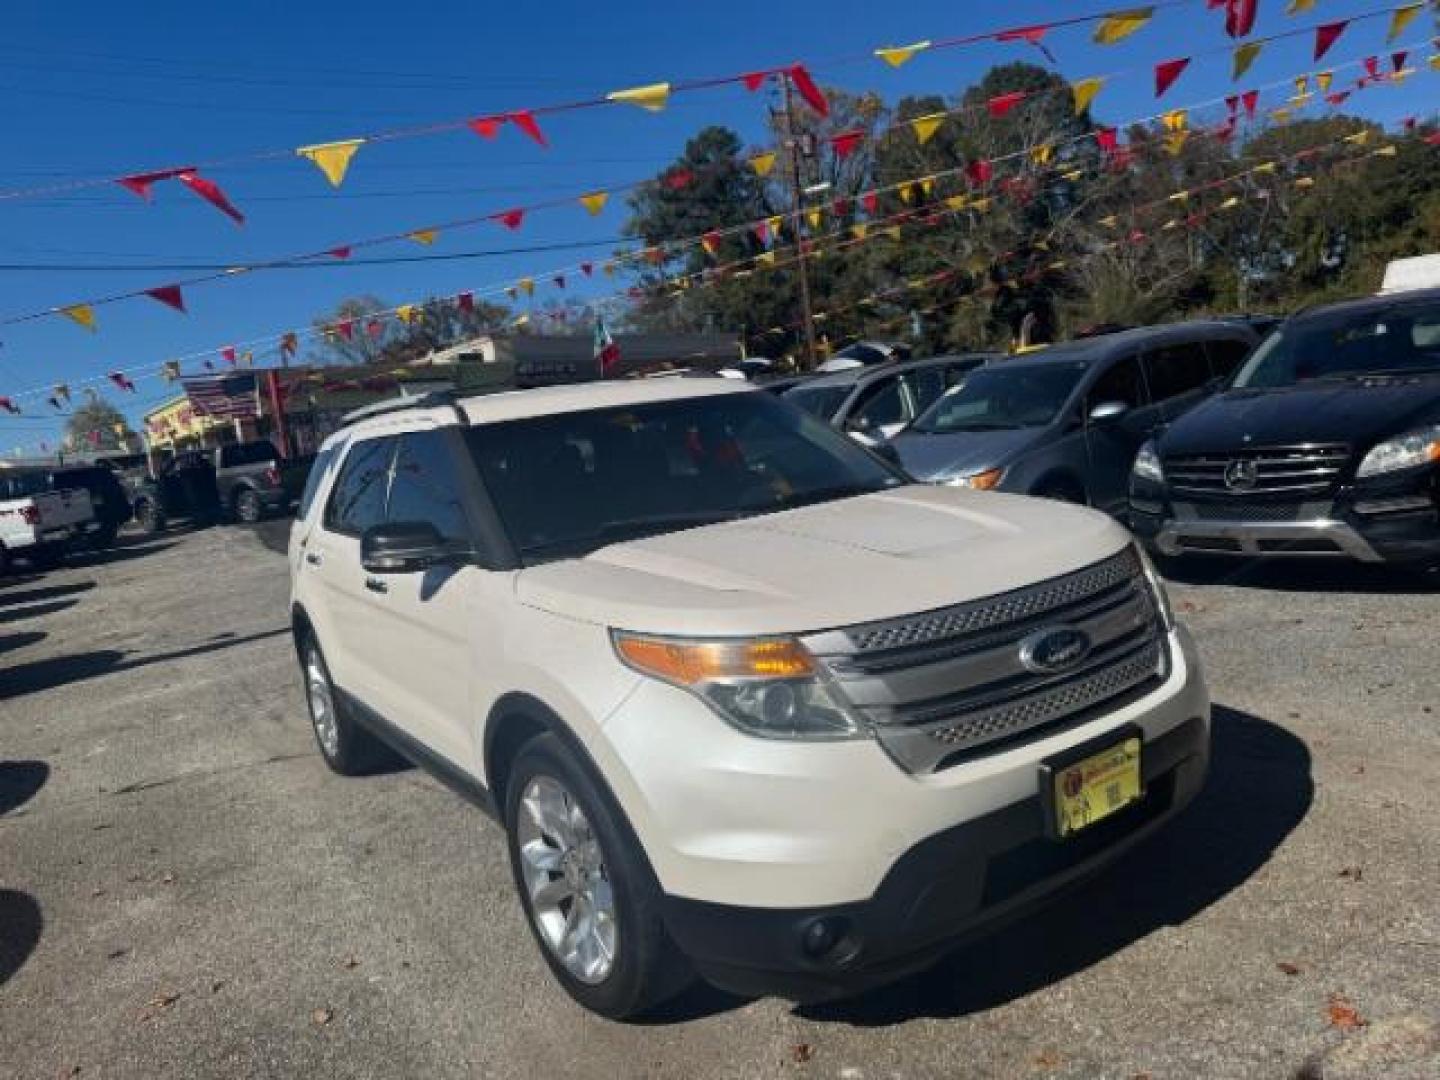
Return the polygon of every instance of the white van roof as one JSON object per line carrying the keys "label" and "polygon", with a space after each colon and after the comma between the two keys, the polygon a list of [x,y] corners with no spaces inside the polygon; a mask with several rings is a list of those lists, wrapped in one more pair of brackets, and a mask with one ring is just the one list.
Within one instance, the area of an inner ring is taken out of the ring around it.
{"label": "white van roof", "polygon": [[1386,268],[1380,292],[1382,295],[1440,286],[1440,254],[1432,254],[1390,261]]}

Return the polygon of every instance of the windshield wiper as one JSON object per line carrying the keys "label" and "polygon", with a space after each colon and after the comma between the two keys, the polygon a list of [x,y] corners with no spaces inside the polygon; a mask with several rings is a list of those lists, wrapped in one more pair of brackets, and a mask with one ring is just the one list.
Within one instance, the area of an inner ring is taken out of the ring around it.
{"label": "windshield wiper", "polygon": [[545,557],[569,552],[579,556],[612,544],[693,528],[736,520],[754,515],[755,511],[727,511],[722,513],[690,513],[649,517],[608,522],[597,531],[580,536],[560,538],[526,546],[521,551],[521,555]]}

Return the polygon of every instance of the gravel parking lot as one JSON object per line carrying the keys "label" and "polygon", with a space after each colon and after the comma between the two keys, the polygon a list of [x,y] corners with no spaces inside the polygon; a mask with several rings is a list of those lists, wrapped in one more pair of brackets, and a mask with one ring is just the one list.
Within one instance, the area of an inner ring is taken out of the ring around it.
{"label": "gravel parking lot", "polygon": [[800,1009],[776,1000],[745,1002],[696,988],[648,1025],[620,1026],[581,1013],[552,982],[521,920],[497,827],[416,770],[351,781],[329,774],[313,749],[288,634],[280,522],[257,533],[232,527],[138,541],[51,574],[0,581],[0,1076],[719,1076],[1287,1077],[1299,1074],[1335,1076],[1440,1076],[1440,665],[1436,664],[1440,587],[1341,567],[1188,572],[1171,595],[1201,641],[1216,703],[1214,772],[1208,790],[1175,825],[1051,911],[952,956],[932,972],[850,1003]]}

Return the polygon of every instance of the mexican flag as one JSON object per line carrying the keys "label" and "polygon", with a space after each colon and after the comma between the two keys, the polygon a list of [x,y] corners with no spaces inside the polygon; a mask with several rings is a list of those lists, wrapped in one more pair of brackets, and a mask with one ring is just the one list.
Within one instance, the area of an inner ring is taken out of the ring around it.
{"label": "mexican flag", "polygon": [[621,357],[620,348],[614,340],[604,322],[602,314],[596,313],[593,354],[598,366],[600,377],[605,378],[619,362]]}

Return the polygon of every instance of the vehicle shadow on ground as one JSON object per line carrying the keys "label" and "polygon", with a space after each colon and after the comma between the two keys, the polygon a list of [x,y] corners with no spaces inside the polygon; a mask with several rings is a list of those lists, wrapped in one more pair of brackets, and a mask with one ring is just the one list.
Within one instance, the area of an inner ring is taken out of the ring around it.
{"label": "vehicle shadow on ground", "polygon": [[1157,564],[1166,581],[1189,585],[1231,586],[1293,592],[1362,593],[1377,594],[1421,594],[1440,591],[1440,572],[1395,566],[1355,563],[1339,560],[1261,560],[1192,558],[1188,559],[1160,559]]}
{"label": "vehicle shadow on ground", "polygon": [[45,785],[50,773],[50,767],[45,762],[36,760],[0,761],[0,817],[26,803]]}
{"label": "vehicle shadow on ground", "polygon": [[0,623],[8,623],[30,618],[51,614],[75,605],[79,601],[72,599],[45,602],[22,606],[12,606],[8,605],[0,609]]}
{"label": "vehicle shadow on ground", "polygon": [[0,684],[0,701],[98,677],[184,658],[213,652],[291,633],[290,627],[286,626],[247,635],[222,635],[197,645],[161,653],[133,657],[116,650],[104,650],[49,658],[15,666],[6,671],[4,680]]}
{"label": "vehicle shadow on ground", "polygon": [[29,646],[47,638],[49,635],[43,631],[23,631],[0,636],[0,654]]}
{"label": "vehicle shadow on ground", "polygon": [[0,592],[0,604],[7,608],[25,604],[65,597],[88,591],[96,587],[95,581],[88,580],[61,585],[46,586],[14,592]]}
{"label": "vehicle shadow on ground", "polygon": [[954,1018],[996,1008],[1082,971],[1161,928],[1185,923],[1244,883],[1261,868],[1307,813],[1314,795],[1310,753],[1303,742],[1287,730],[1250,714],[1216,705],[1213,715],[1212,767],[1208,785],[1184,813],[1099,876],[1039,912],[950,955],[929,971],[851,1000],[798,1008],[797,1013],[810,1019],[861,1026],[883,1026],[921,1017]]}
{"label": "vehicle shadow on ground", "polygon": [[30,895],[15,890],[0,888],[0,985],[4,985],[23,965],[34,950],[42,934],[43,918],[38,904]]}
{"label": "vehicle shadow on ground", "polygon": [[145,538],[128,538],[117,542],[113,547],[99,550],[74,550],[66,555],[65,566],[75,568],[86,568],[112,564],[155,554],[174,546],[174,542],[145,542]]}

